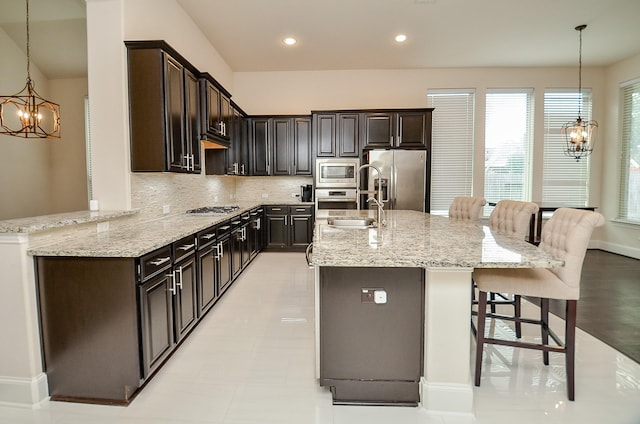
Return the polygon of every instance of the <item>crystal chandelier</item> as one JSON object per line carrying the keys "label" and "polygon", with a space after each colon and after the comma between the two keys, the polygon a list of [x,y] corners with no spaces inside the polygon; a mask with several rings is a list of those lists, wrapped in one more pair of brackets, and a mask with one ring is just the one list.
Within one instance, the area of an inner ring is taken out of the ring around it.
{"label": "crystal chandelier", "polygon": [[33,82],[30,75],[30,42],[29,19],[29,0],[26,0],[26,28],[27,42],[26,46],[27,64],[27,75],[26,84],[20,92],[10,96],[0,96],[0,134],[29,138],[60,138],[60,106],[43,98],[35,91]]}
{"label": "crystal chandelier", "polygon": [[586,121],[581,119],[582,89],[581,79],[582,73],[582,31],[588,26],[584,24],[574,28],[580,32],[579,63],[578,118],[574,121],[569,122],[564,124],[561,131],[564,136],[566,144],[565,155],[574,158],[578,161],[583,157],[588,156],[592,151],[594,147],[596,139],[598,125],[596,121]]}

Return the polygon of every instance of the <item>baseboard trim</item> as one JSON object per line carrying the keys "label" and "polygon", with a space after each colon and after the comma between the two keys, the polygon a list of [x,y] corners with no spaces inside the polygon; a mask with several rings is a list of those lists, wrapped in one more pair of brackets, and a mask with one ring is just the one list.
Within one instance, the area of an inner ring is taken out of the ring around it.
{"label": "baseboard trim", "polygon": [[6,377],[0,376],[0,406],[26,407],[32,408],[49,398],[48,389],[47,377],[45,373],[41,373],[34,378],[24,378]]}
{"label": "baseboard trim", "polygon": [[470,381],[468,384],[436,383],[429,382],[422,376],[420,383],[420,406],[425,409],[431,412],[441,412],[473,415],[473,388]]}
{"label": "baseboard trim", "polygon": [[589,244],[589,248],[593,248],[598,249],[612,253],[618,254],[636,259],[640,259],[640,248],[631,247],[631,246],[622,245],[605,241],[600,241],[594,240]]}

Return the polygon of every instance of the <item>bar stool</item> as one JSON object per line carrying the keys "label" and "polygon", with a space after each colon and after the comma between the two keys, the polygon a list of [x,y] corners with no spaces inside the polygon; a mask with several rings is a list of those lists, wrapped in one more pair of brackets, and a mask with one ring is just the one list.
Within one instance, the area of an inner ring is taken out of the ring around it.
{"label": "bar stool", "polygon": [[486,200],[482,197],[466,196],[456,196],[454,199],[449,208],[449,216],[451,219],[471,221],[478,221],[482,207],[486,204]]}
{"label": "bar stool", "polygon": [[[559,208],[544,227],[539,248],[556,258],[564,260],[564,268],[537,268],[477,269],[473,271],[473,278],[479,291],[475,375],[475,385],[480,386],[484,344],[492,344],[539,350],[543,351],[543,364],[549,365],[549,352],[557,352],[565,354],[568,400],[575,400],[575,334],[577,303],[580,295],[580,280],[583,261],[593,229],[604,224],[604,217],[596,212],[565,208]],[[487,296],[488,292],[510,293],[522,296],[532,296],[541,298],[540,319],[530,319],[519,316],[506,316],[487,312]],[[486,318],[505,320],[540,325],[542,344],[515,340],[496,339],[485,335]],[[549,299],[560,299],[566,301],[565,335],[564,342],[549,328]],[[548,345],[550,336],[557,345]]]}

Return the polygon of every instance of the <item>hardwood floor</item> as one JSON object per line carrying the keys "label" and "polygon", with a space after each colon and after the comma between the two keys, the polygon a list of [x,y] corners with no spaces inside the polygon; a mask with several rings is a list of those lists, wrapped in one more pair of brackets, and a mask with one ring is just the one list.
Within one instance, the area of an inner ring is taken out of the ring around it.
{"label": "hardwood floor", "polygon": [[[628,356],[640,364],[640,260],[635,259],[599,250],[588,250],[584,262],[581,283],[581,297],[578,303],[577,320],[577,326],[581,329]],[[550,311],[562,318],[564,314],[564,303],[560,301],[551,301]]]}

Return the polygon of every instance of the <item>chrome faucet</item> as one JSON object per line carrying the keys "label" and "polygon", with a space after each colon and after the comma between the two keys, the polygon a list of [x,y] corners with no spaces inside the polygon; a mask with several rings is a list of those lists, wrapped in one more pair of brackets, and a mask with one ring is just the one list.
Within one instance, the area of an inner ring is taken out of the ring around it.
{"label": "chrome faucet", "polygon": [[371,168],[376,171],[377,176],[379,180],[378,189],[377,194],[373,195],[378,197],[371,197],[367,199],[367,203],[373,201],[377,206],[377,224],[378,228],[386,224],[386,220],[384,214],[383,194],[382,189],[381,179],[382,175],[380,169],[373,165],[369,164],[363,164],[357,169],[358,189],[357,187],[358,199],[359,199],[361,191],[359,181],[359,177],[361,170],[367,168]]}

